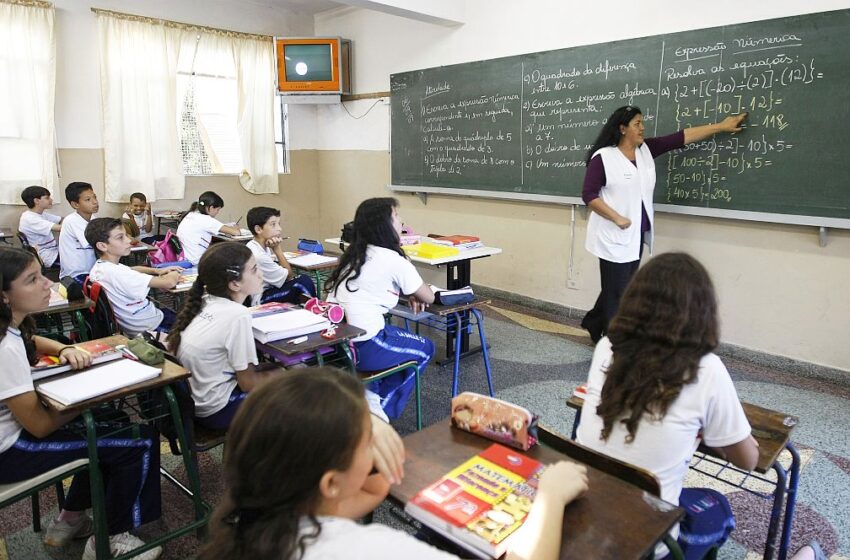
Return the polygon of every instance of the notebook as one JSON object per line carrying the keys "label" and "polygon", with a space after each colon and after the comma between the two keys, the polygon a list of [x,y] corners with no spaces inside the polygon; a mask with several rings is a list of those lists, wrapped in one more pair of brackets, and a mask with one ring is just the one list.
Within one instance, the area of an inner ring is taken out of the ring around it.
{"label": "notebook", "polygon": [[307,266],[312,266],[337,262],[338,258],[334,256],[326,256],[313,253],[308,253],[287,260],[291,265],[304,267]]}
{"label": "notebook", "polygon": [[320,331],[329,327],[330,323],[324,316],[315,314],[304,309],[293,309],[285,312],[253,318],[252,323],[254,336],[257,341],[264,343],[295,337]]}
{"label": "notebook", "polygon": [[38,392],[66,406],[78,403],[119,389],[155,378],[160,375],[162,369],[149,366],[126,358],[53,381],[40,384],[36,388]]}

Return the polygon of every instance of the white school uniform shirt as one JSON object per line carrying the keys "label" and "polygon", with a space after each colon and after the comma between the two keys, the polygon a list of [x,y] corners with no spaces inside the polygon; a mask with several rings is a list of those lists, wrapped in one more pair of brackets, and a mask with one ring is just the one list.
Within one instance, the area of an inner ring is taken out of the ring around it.
{"label": "white school uniform shirt", "polygon": [[670,405],[663,420],[656,420],[644,413],[633,441],[627,444],[624,437],[629,433],[622,423],[615,422],[607,441],[601,440],[602,420],[596,413],[605,379],[605,372],[613,358],[610,340],[606,336],[597,344],[591,363],[581,421],[577,431],[578,442],[606,455],[646,469],[657,477],[661,486],[661,498],[678,506],[681,491],[691,458],[699,443],[699,436],[709,447],[722,447],[738,443],[750,435],[751,429],[729,374],[719,357],[712,353],[707,354],[700,360],[696,381],[683,386],[679,396]]}
{"label": "white school uniform shirt", "polygon": [[196,416],[207,417],[221,410],[227,405],[230,394],[237,384],[235,372],[247,369],[249,364],[257,365],[258,361],[252,327],[250,310],[228,298],[205,295],[203,308],[183,332],[177,356],[185,368],[192,372],[189,382],[195,406]]}
{"label": "white school uniform shirt", "polygon": [[[440,550],[419,540],[403,531],[376,523],[362,525],[346,518],[321,516],[316,519],[321,524],[321,532],[316,540],[309,539],[302,560],[335,560],[342,558],[353,560],[396,560],[402,558],[421,560],[457,560],[457,556]],[[308,520],[302,519],[299,525],[301,535],[310,535],[314,531],[313,526]]]}
{"label": "white school uniform shirt", "polygon": [[144,237],[148,237],[152,236],[152,232],[147,232],[143,229],[146,223],[146,213],[142,213],[141,215],[137,215],[133,213],[129,213],[125,212],[122,216],[122,219],[129,220],[133,220],[137,226],[140,232],[138,236],[133,239],[140,240]]}
{"label": "white school uniform shirt", "polygon": [[195,211],[187,214],[180,223],[177,230],[177,236],[183,248],[185,259],[191,262],[192,264],[197,265],[201,257],[209,246],[212,236],[220,231],[223,223],[208,215]]}
{"label": "white school uniform shirt", "polygon": [[287,279],[288,273],[287,269],[283,267],[276,261],[273,253],[270,248],[264,247],[253,239],[246,244],[253,254],[259,269],[262,273],[264,284],[264,290],[271,287],[281,287]]}
{"label": "white school uniform shirt", "polygon": [[137,271],[123,264],[117,264],[103,260],[97,260],[89,275],[91,280],[98,282],[102,285],[115,314],[116,319],[123,332],[130,337],[134,337],[142,332],[156,329],[163,320],[163,312],[155,306],[148,296],[150,289],[150,282],[155,277]]}
{"label": "white school uniform shirt", "polygon": [[16,442],[22,432],[22,426],[15,418],[5,401],[8,399],[34,390],[30,365],[26,354],[26,350],[19,330],[9,327],[4,338],[0,343],[0,361],[3,365],[3,373],[0,377],[0,453],[5,452]]}
{"label": "white school uniform shirt", "polygon": [[59,254],[57,240],[52,230],[52,226],[61,222],[61,217],[45,212],[40,214],[31,210],[27,210],[22,213],[19,223],[19,231],[25,235],[29,244],[37,249],[39,256],[43,262],[45,267],[51,267],[55,262]]}
{"label": "white school uniform shirt", "polygon": [[606,204],[623,216],[631,220],[631,225],[623,231],[614,222],[605,218],[594,212],[590,213],[587,229],[586,250],[598,258],[617,263],[633,262],[639,259],[642,218],[642,205],[646,210],[651,227],[645,239],[651,255],[653,246],[654,226],[653,196],[656,179],[655,163],[648,146],[645,143],[635,150],[636,166],[615,146],[602,148],[595,153],[601,156],[605,171],[606,183],[601,189],[599,195]]}
{"label": "white school uniform shirt", "polygon": [[[74,211],[63,220],[59,236],[60,273],[61,277],[69,276],[76,277],[82,274],[88,274],[97,260],[94,249],[90,246],[84,235],[85,229],[89,222],[78,213]],[[91,220],[99,216],[92,214]]]}
{"label": "white school uniform shirt", "polygon": [[340,282],[335,292],[330,295],[328,299],[337,302],[343,306],[347,322],[366,331],[365,335],[352,339],[356,342],[370,340],[384,328],[384,315],[398,304],[400,294],[412,295],[424,282],[412,263],[394,251],[386,248],[368,245],[366,255],[366,260],[361,269],[360,276],[350,283],[353,291],[349,291],[345,280]]}

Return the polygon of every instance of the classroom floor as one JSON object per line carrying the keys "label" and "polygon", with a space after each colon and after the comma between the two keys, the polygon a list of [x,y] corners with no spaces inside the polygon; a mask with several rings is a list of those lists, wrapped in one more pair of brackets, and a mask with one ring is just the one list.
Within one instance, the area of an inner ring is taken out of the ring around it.
{"label": "classroom floor", "polygon": [[[800,417],[791,438],[804,458],[791,551],[816,538],[831,560],[850,559],[850,430],[850,376],[840,384],[807,377],[775,367],[769,368],[734,359],[725,359],[742,400]],[[485,313],[496,390],[499,397],[526,406],[542,416],[541,421],[569,435],[574,413],[563,404],[575,385],[585,380],[592,351],[591,342],[574,322],[504,302],[496,301]],[[761,559],[769,512],[768,502],[720,484],[714,487],[727,494],[737,517],[737,528],[719,554],[721,559]],[[80,558],[83,543],[76,543],[63,550],[47,552],[30,526],[30,502],[24,501],[0,511],[0,559]],[[423,378],[424,424],[429,424],[448,416],[451,385],[451,367],[429,366]],[[144,527],[140,533],[143,537],[186,520],[192,514],[188,502],[163,481],[163,521]],[[199,461],[205,498],[214,503],[221,492],[221,449],[200,455]],[[463,361],[461,390],[487,391],[481,355]],[[199,543],[192,535],[167,543],[163,559],[192,558]],[[41,492],[43,524],[56,512],[55,495],[51,492]],[[412,405],[394,425],[403,434],[410,433],[416,425]],[[163,462],[179,475],[182,471],[179,458],[171,456],[163,445]],[[383,506],[374,520],[395,525],[397,521]],[[710,486],[709,482],[692,473],[685,485]],[[439,342],[441,333],[434,333],[433,339]]]}

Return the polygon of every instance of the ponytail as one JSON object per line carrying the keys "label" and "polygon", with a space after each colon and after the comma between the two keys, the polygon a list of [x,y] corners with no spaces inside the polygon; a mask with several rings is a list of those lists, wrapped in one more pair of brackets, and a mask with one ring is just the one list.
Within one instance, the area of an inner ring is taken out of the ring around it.
{"label": "ponytail", "polygon": [[190,289],[185,303],[177,316],[174,324],[168,334],[166,340],[168,351],[175,355],[177,354],[181,341],[182,333],[200,312],[203,308],[203,297],[205,290],[204,283],[199,276]]}

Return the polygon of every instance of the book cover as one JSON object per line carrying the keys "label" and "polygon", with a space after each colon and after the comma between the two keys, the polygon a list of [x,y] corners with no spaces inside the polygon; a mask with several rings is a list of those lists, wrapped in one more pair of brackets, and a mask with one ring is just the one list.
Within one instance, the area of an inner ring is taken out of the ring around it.
{"label": "book cover", "polygon": [[543,467],[538,461],[498,444],[493,444],[483,452],[473,457],[451,471],[438,481],[418,493],[405,507],[406,512],[427,526],[480,554],[495,558],[501,556],[507,549],[510,537],[522,524],[530,511]]}
{"label": "book cover", "polygon": [[587,383],[582,383],[575,388],[573,392],[573,396],[581,399],[585,399],[587,395]]}
{"label": "book cover", "polygon": [[250,308],[252,318],[257,318],[278,313],[284,313],[299,307],[291,303],[281,302],[269,302],[267,303],[258,305]]}
{"label": "book cover", "polygon": [[[101,340],[97,340],[80,343],[73,346],[89,353],[92,357],[92,366],[119,359],[123,356],[122,350]],[[59,356],[41,355],[36,363],[31,368],[33,380],[37,380],[63,373],[71,370],[70,365],[61,363]]]}
{"label": "book cover", "polygon": [[59,290],[55,288],[51,288],[50,300],[48,304],[48,308],[67,304],[68,300],[66,296],[62,294]]}
{"label": "book cover", "polygon": [[480,238],[476,236],[466,235],[452,235],[446,236],[432,234],[427,237],[430,237],[432,242],[440,244],[455,246],[476,243],[480,242]]}

